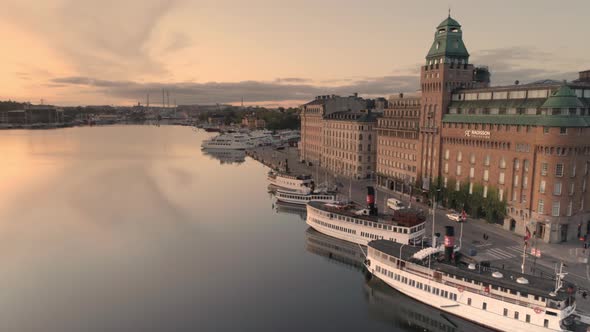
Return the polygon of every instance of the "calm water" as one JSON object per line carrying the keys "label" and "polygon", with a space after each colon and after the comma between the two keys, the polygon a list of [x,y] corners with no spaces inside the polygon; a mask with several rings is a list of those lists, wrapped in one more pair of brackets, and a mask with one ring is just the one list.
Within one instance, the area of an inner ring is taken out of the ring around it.
{"label": "calm water", "polygon": [[383,331],[413,331],[406,322],[432,319],[438,331],[452,331],[437,314],[396,294],[378,282],[367,283],[358,267],[361,257],[354,247],[308,230],[300,210],[274,205],[272,197],[267,193],[266,168],[240,154],[205,155],[200,151],[200,140],[212,135],[184,127],[115,126],[42,131],[0,131],[0,331]]}

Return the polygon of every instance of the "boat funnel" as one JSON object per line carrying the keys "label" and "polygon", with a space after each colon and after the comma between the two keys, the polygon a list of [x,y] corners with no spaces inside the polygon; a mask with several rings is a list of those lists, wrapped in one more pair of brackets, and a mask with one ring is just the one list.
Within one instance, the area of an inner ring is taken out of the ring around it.
{"label": "boat funnel", "polygon": [[374,187],[368,185],[367,190],[367,195],[366,199],[367,203],[367,207],[369,211],[369,215],[373,216],[378,214],[377,212],[377,208],[375,204],[375,191]]}

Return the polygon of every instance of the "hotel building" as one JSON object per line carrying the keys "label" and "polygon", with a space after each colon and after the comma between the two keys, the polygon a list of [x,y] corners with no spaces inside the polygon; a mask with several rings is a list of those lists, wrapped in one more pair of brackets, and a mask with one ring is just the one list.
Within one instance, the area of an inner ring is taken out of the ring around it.
{"label": "hotel building", "polygon": [[456,190],[467,184],[470,195],[476,187],[486,197],[491,190],[508,205],[503,227],[523,235],[527,226],[541,241],[558,242],[573,240],[590,232],[590,195],[587,188],[590,151],[590,71],[581,72],[578,80],[572,82],[546,81],[497,87],[489,87],[489,73],[486,67],[476,67],[469,63],[469,55],[463,41],[461,25],[449,16],[436,29],[433,43],[421,68],[421,97],[417,98],[399,98],[392,100],[377,126],[377,180],[379,185],[395,190],[404,190],[400,184],[410,183],[427,191],[433,183],[443,186],[453,185]]}

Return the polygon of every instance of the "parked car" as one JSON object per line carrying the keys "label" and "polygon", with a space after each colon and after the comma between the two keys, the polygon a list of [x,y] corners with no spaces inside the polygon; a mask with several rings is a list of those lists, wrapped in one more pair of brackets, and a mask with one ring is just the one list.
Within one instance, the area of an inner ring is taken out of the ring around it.
{"label": "parked car", "polygon": [[456,212],[452,212],[447,214],[446,215],[448,219],[453,221],[460,222],[461,220],[461,214]]}

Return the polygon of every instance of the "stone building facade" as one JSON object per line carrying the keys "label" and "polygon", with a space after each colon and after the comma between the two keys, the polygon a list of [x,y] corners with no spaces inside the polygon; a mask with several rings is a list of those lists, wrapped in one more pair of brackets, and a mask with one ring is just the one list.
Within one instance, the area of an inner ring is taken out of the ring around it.
{"label": "stone building facade", "polygon": [[322,139],[322,145],[323,149],[321,159],[321,166],[337,174],[358,178],[370,178],[375,171],[377,144],[376,131],[377,117],[370,111],[364,112],[338,112],[327,115],[323,120]]}
{"label": "stone building facade", "polygon": [[384,110],[383,116],[378,119],[377,130],[377,175],[376,180],[378,185],[393,190],[403,192],[411,192],[411,187],[416,181],[419,153],[419,123],[421,111],[421,96],[405,96],[401,93],[399,96],[391,97],[388,102],[388,108]]}
{"label": "stone building facade", "polygon": [[316,163],[320,162],[323,149],[322,145],[323,133],[322,131],[324,126],[323,121],[324,117],[336,112],[359,111],[366,108],[366,101],[355,94],[347,97],[331,95],[318,96],[312,101],[301,106],[301,111],[300,115],[301,121],[301,140],[299,146],[299,152],[300,160],[305,162]]}

